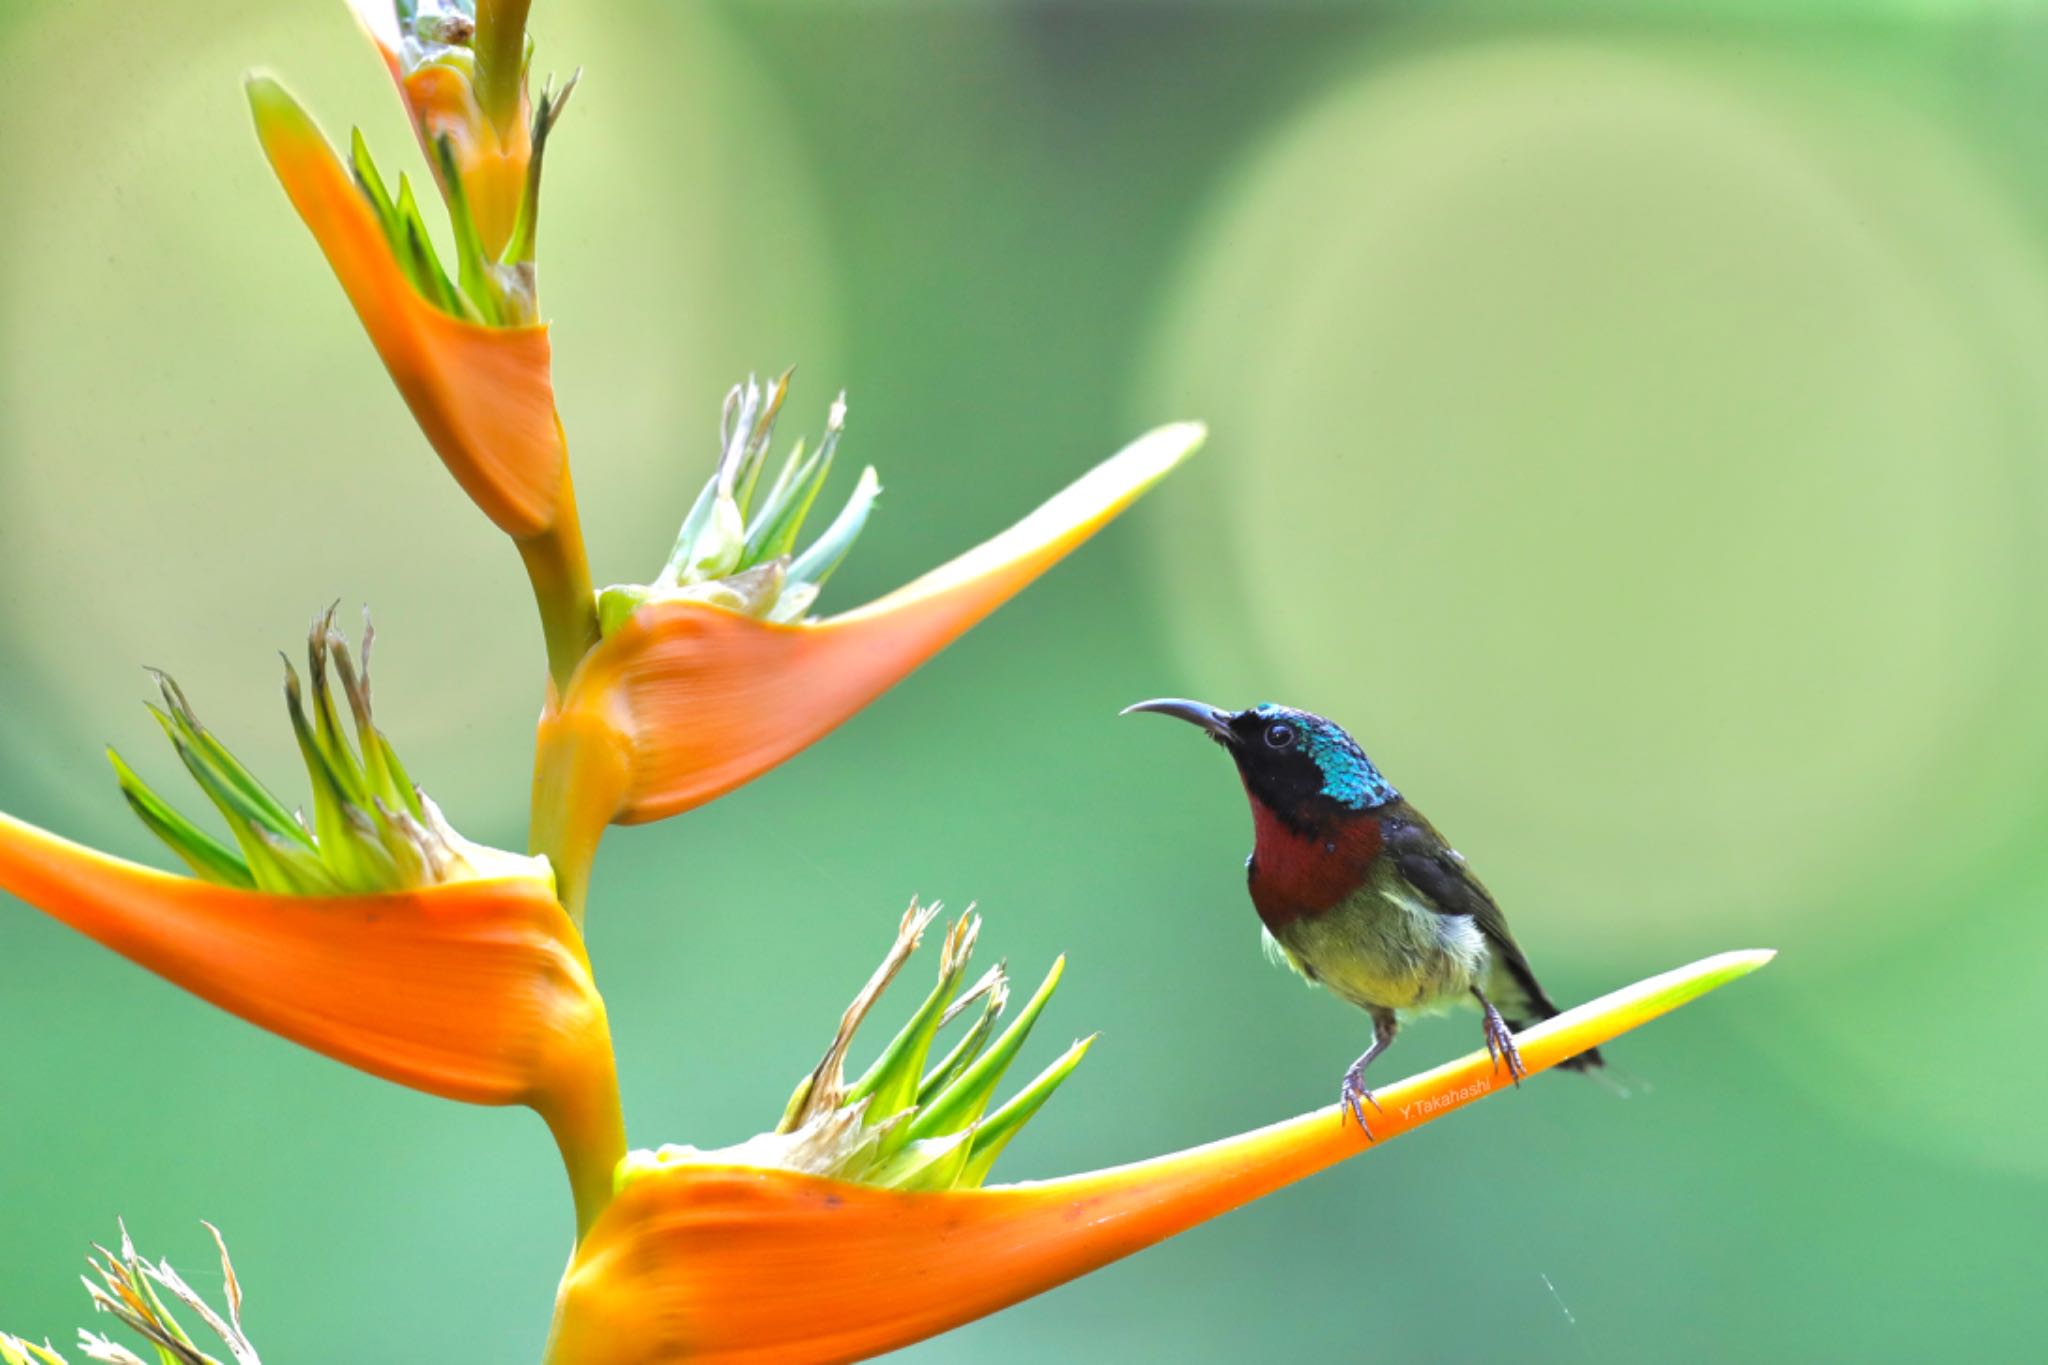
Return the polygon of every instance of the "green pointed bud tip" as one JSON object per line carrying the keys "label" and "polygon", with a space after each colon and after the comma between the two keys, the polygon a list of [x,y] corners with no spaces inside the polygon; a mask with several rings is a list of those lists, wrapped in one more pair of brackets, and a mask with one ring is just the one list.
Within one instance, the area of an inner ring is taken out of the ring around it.
{"label": "green pointed bud tip", "polygon": [[[760,392],[758,411],[746,439],[744,459],[747,465],[747,492],[749,496],[771,446],[776,422],[787,395],[795,367],[791,366],[783,371],[770,386]],[[748,383],[750,389],[755,388],[755,382],[750,375]],[[748,498],[742,497],[743,506]]]}
{"label": "green pointed bud tip", "polygon": [[745,459],[759,414],[761,395],[757,381],[751,376],[746,380],[734,385],[728,392],[721,409],[720,458],[717,470],[719,491],[726,497],[735,497],[743,476]]}
{"label": "green pointed bud tip", "polygon": [[830,474],[840,435],[838,420],[843,414],[843,402],[835,405],[833,422],[829,424],[816,452],[806,460],[803,442],[799,439],[759,511],[748,534],[747,559],[789,555],[814,502]]}
{"label": "green pointed bud tip", "polygon": [[245,860],[193,824],[148,786],[129,766],[111,745],[105,751],[124,797],[135,815],[200,879],[216,884],[248,889],[256,883]]}
{"label": "green pointed bud tip", "polygon": [[552,73],[547,77],[535,102],[535,119],[532,136],[537,156],[556,126],[578,87],[583,76],[583,69],[579,67],[559,86],[555,86]]}
{"label": "green pointed bud tip", "polygon": [[267,72],[253,69],[244,76],[245,93],[262,140],[269,146],[275,140],[293,137],[320,138],[319,130],[310,115],[281,82]]}
{"label": "green pointed bud tip", "polygon": [[1026,1006],[994,1042],[950,1084],[944,1087],[920,1110],[911,1125],[911,1138],[927,1137],[960,1130],[976,1122],[987,1109],[1007,1069],[1023,1047],[1063,976],[1065,957],[1056,959],[1045,979]]}
{"label": "green pointed bud tip", "polygon": [[350,166],[358,187],[372,206],[387,242],[396,251],[402,232],[397,210],[360,128],[354,128],[351,135]]}
{"label": "green pointed bud tip", "polygon": [[997,1157],[1076,1069],[1100,1035],[1093,1034],[1075,1042],[1057,1059],[1000,1108],[972,1129],[973,1151],[961,1174],[960,1184],[975,1189],[984,1183]]}
{"label": "green pointed bud tip", "polygon": [[531,149],[521,203],[511,236],[501,256],[503,265],[524,267],[530,275],[536,255],[542,174],[547,146],[581,78],[580,67],[557,89],[550,74],[533,100],[529,136]]}
{"label": "green pointed bud tip", "polygon": [[811,545],[793,561],[790,573],[791,582],[821,587],[842,562],[864,529],[882,491],[877,471],[870,465],[864,469],[853,492],[837,517]]}

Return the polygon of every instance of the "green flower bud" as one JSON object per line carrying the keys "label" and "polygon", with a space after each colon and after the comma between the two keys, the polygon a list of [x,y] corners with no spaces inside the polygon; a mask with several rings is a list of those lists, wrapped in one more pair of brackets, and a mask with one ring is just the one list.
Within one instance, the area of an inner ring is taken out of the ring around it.
{"label": "green flower bud", "polygon": [[[416,787],[372,713],[369,659],[375,636],[366,619],[359,664],[334,626],[333,608],[315,618],[309,635],[307,685],[287,659],[284,684],[286,707],[311,784],[313,820],[287,808],[210,733],[171,677],[155,674],[163,705],[150,708],[188,772],[225,821],[236,847],[231,848],[196,826],[150,788],[117,753],[108,750],[118,783],[137,816],[202,880],[233,887],[303,895],[334,895],[404,890],[452,881],[518,876],[553,878],[547,861],[476,845],[456,833],[430,798]],[[337,688],[347,705],[354,738],[350,739],[336,698]]]}
{"label": "green flower bud", "polygon": [[823,533],[799,553],[802,529],[830,474],[844,427],[846,408],[843,392],[831,405],[823,438],[809,454],[800,440],[784,458],[771,479],[766,479],[775,422],[787,394],[790,375],[787,371],[767,387],[752,378],[729,392],[723,410],[719,463],[683,523],[667,563],[653,583],[612,585],[600,592],[600,629],[609,636],[640,606],[650,602],[697,601],[751,617],[781,622],[802,621],[863,527],[881,490],[874,469],[864,469],[848,502]]}
{"label": "green flower bud", "polygon": [[[621,1188],[651,1173],[687,1164],[743,1164],[792,1170],[894,1189],[933,1191],[980,1187],[998,1155],[1079,1064],[1095,1038],[1079,1040],[1003,1105],[988,1113],[995,1090],[1058,986],[1064,959],[1055,964],[1029,1004],[992,1044],[988,1040],[1007,1002],[1007,977],[1000,965],[961,991],[981,925],[971,909],[947,933],[935,986],[866,1072],[849,1085],[843,1077],[844,1060],[859,1027],[909,958],[939,910],[912,904],[888,954],[847,1010],[821,1062],[799,1082],[777,1128],[734,1147],[712,1151],[677,1145],[629,1154],[616,1175]],[[940,1061],[932,1065],[929,1057],[942,1030],[972,1009],[976,1019]]]}

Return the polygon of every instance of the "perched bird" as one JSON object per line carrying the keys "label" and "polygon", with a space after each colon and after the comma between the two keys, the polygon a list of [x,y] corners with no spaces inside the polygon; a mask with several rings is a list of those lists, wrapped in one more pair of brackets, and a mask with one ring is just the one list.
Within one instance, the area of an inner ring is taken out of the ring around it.
{"label": "perched bird", "polygon": [[[1319,715],[1267,702],[1235,713],[1195,701],[1158,698],[1125,709],[1173,716],[1203,728],[1233,757],[1251,804],[1256,844],[1246,863],[1250,896],[1264,927],[1269,950],[1297,972],[1371,1014],[1375,1036],[1342,1079],[1340,1101],[1369,1136],[1363,1106],[1374,1101],[1363,1080],[1366,1067],[1392,1043],[1402,1019],[1460,1003],[1475,1003],[1482,1012],[1488,1054],[1519,1082],[1524,1070],[1512,1033],[1559,1012],[1534,975],[1496,903],[1456,850],[1395,790],[1344,728]],[[1596,1049],[1561,1064],[1578,1071],[1605,1064]]]}

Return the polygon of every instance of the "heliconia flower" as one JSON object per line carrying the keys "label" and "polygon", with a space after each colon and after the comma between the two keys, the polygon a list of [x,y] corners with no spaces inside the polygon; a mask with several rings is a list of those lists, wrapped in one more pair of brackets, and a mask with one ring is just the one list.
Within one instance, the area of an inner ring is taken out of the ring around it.
{"label": "heliconia flower", "polygon": [[[314,790],[312,821],[288,810],[199,722],[175,684],[163,678],[160,721],[186,767],[229,824],[233,847],[208,835],[150,789],[115,755],[116,773],[133,808],[196,874],[179,877],[101,854],[0,813],[0,887],[190,992],[271,1032],[374,1075],[433,1094],[474,1104],[531,1106],[549,1124],[563,1153],[583,1223],[605,1201],[624,1140],[607,1019],[579,933],[559,903],[547,861],[485,848],[460,838],[410,781],[371,715],[367,669],[358,672],[327,613],[314,623],[310,699],[288,672],[288,706]],[[344,735],[329,677],[338,677],[355,721],[356,744]]]}
{"label": "heliconia flower", "polygon": [[[451,280],[436,254],[408,180],[401,176],[393,193],[356,135],[351,167],[344,167],[308,114],[275,79],[251,76],[248,91],[261,143],[291,202],[315,237],[422,430],[467,493],[505,533],[523,541],[542,533],[557,523],[568,478],[566,447],[553,396],[548,330],[534,322],[530,238],[524,258],[503,259],[485,252],[474,226],[457,223],[458,272]],[[543,101],[548,123],[535,126],[543,140],[561,103]]]}
{"label": "heliconia flower", "polygon": [[[213,1356],[201,1350],[164,1300],[167,1295],[192,1313],[226,1346],[234,1365],[261,1365],[255,1348],[241,1327],[242,1290],[219,1229],[206,1222],[220,1256],[224,1315],[210,1306],[165,1259],[153,1262],[138,1255],[124,1223],[121,1227],[119,1254],[97,1244],[87,1261],[102,1283],[83,1279],[95,1311],[112,1316],[146,1342],[157,1365],[222,1365]],[[46,1342],[40,1347],[0,1331],[0,1365],[66,1365],[64,1358]],[[144,1359],[103,1335],[80,1328],[78,1347],[86,1359],[108,1365],[145,1365]]]}
{"label": "heliconia flower", "polygon": [[795,551],[802,519],[836,445],[845,410],[838,403],[816,455],[792,454],[757,508],[748,499],[760,485],[768,431],[783,394],[780,382],[766,394],[749,386],[730,404],[720,468],[693,512],[663,575],[649,586],[606,590],[607,630],[542,716],[536,771],[535,846],[553,857],[571,913],[580,913],[582,875],[607,824],[653,821],[701,805],[753,779],[831,731],[1070,552],[1192,453],[1206,434],[1198,423],[1157,428],[1088,473],[1007,531],[867,606],[818,620],[803,613],[868,516],[877,488],[870,470],[845,510],[808,550]]}
{"label": "heliconia flower", "polygon": [[594,603],[563,433],[553,392],[548,331],[539,321],[536,256],[543,152],[576,81],[526,101],[525,0],[400,0],[394,7],[363,0],[357,7],[399,82],[448,210],[456,256],[454,275],[442,265],[406,176],[389,187],[357,131],[346,169],[308,115],[274,78],[253,74],[247,88],[260,141],[287,195],[320,246],[418,425],[465,492],[518,546],[533,586],[547,640],[550,670],[559,687],[597,634]]}
{"label": "heliconia flower", "polygon": [[[989,1112],[996,1090],[1056,990],[1065,963],[1058,960],[1033,998],[999,1036],[993,1031],[1007,1005],[1008,980],[1000,964],[963,989],[981,923],[971,910],[947,932],[936,986],[869,1069],[854,1083],[844,1079],[843,1062],[861,1024],[914,951],[941,907],[911,904],[886,957],[846,1011],[822,1060],[800,1081],[777,1127],[735,1147],[710,1151],[680,1144],[629,1154],[617,1173],[620,1188],[685,1167],[745,1165],[771,1167],[895,1190],[972,1189],[982,1185],[998,1155],[1077,1067],[1095,1038],[1079,1040],[1006,1102]],[[942,1028],[971,1009],[975,1019],[940,1059],[930,1054]]]}
{"label": "heliconia flower", "polygon": [[[1511,1085],[1512,1078],[1481,1052],[1378,1090],[1373,1142],[1333,1106],[1266,1128],[1150,1161],[1059,1179],[975,1190],[913,1191],[884,1188],[759,1164],[680,1162],[629,1178],[577,1251],[560,1289],[548,1365],[659,1365],[664,1362],[770,1362],[787,1365],[853,1360],[900,1347],[1001,1309],[1194,1226]],[[1517,1038],[1530,1073],[1556,1065],[1763,965],[1771,952],[1725,953],[1635,984],[1537,1025]]]}

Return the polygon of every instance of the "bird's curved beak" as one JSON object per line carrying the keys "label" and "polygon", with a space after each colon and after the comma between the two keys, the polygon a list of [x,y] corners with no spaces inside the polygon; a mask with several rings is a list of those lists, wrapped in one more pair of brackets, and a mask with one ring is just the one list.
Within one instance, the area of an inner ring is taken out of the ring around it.
{"label": "bird's curved beak", "polygon": [[1150,712],[1171,716],[1194,724],[1206,730],[1214,738],[1227,745],[1235,744],[1235,736],[1229,725],[1231,714],[1219,708],[1197,701],[1175,698],[1164,698],[1143,701],[1124,708],[1120,714],[1126,715],[1136,712]]}

